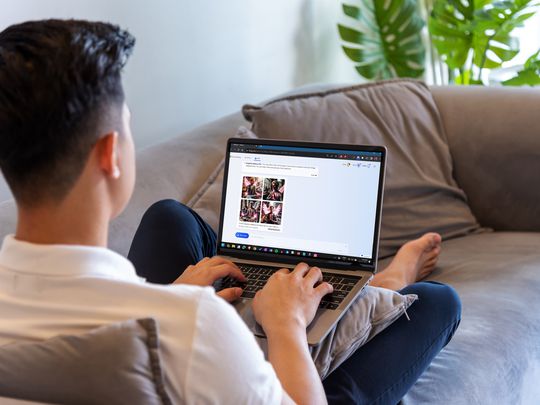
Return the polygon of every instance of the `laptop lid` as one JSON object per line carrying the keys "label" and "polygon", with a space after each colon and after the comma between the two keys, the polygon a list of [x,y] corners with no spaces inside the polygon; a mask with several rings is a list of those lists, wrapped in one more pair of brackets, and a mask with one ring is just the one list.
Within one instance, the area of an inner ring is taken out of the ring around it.
{"label": "laptop lid", "polygon": [[376,271],[386,155],[386,149],[381,146],[345,145],[258,139],[247,139],[233,138],[228,141],[225,165],[218,244],[218,254],[251,260],[271,261],[295,264],[301,261],[314,265],[339,269]]}

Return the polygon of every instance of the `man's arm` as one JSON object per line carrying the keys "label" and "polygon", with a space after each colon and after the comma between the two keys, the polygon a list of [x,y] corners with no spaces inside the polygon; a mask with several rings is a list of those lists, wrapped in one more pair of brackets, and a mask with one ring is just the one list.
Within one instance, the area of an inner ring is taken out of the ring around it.
{"label": "man's arm", "polygon": [[286,404],[294,402],[298,404],[326,404],[326,396],[321,381],[307,347],[307,339],[305,331],[298,330],[294,331],[290,331],[281,333],[274,333],[268,336],[269,357],[269,361],[273,366],[286,394],[290,397],[288,399],[285,395],[281,403]]}
{"label": "man's arm", "polygon": [[[322,279],[322,274],[319,268],[310,268],[306,263],[300,263],[293,272],[283,269],[275,273],[268,281],[264,288],[258,292],[254,300],[253,308],[256,319],[262,326],[268,338],[268,349],[269,359],[285,391],[298,404],[326,404],[326,398],[322,384],[308,349],[306,329],[314,317],[321,298],[332,291],[332,287],[327,283],[322,283],[315,287]],[[287,403],[289,399],[285,397],[283,402]]]}

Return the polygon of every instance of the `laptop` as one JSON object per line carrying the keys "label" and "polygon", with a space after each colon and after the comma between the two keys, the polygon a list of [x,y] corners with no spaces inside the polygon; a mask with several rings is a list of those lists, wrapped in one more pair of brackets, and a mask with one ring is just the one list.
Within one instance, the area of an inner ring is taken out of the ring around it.
{"label": "laptop", "polygon": [[217,253],[238,265],[248,280],[244,285],[229,277],[222,279],[215,286],[217,290],[238,285],[243,287],[243,295],[233,305],[256,335],[265,336],[262,328],[255,322],[251,307],[252,299],[274,272],[284,267],[291,269],[301,261],[311,266],[317,266],[323,271],[323,279],[333,285],[334,292],[322,298],[316,316],[307,329],[308,344],[313,345],[319,344],[352,304],[376,271],[386,155],[386,149],[380,146],[346,145],[259,139],[232,138],[228,140],[225,164]]}

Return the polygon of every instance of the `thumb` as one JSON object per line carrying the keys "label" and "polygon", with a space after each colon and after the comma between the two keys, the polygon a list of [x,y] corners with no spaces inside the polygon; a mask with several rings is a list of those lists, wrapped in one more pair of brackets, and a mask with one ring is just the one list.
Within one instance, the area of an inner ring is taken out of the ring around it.
{"label": "thumb", "polygon": [[242,289],[238,287],[234,287],[232,288],[227,288],[217,292],[217,295],[229,302],[232,302],[236,300],[240,297],[242,293]]}

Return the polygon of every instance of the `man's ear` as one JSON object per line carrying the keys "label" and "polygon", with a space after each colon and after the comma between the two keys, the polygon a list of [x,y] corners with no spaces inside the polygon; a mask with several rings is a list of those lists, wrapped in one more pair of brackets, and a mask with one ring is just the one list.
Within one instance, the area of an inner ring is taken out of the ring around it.
{"label": "man's ear", "polygon": [[100,166],[103,171],[110,177],[117,180],[120,176],[120,171],[118,161],[118,155],[117,151],[118,145],[118,132],[112,132],[100,138],[96,145],[99,154]]}

